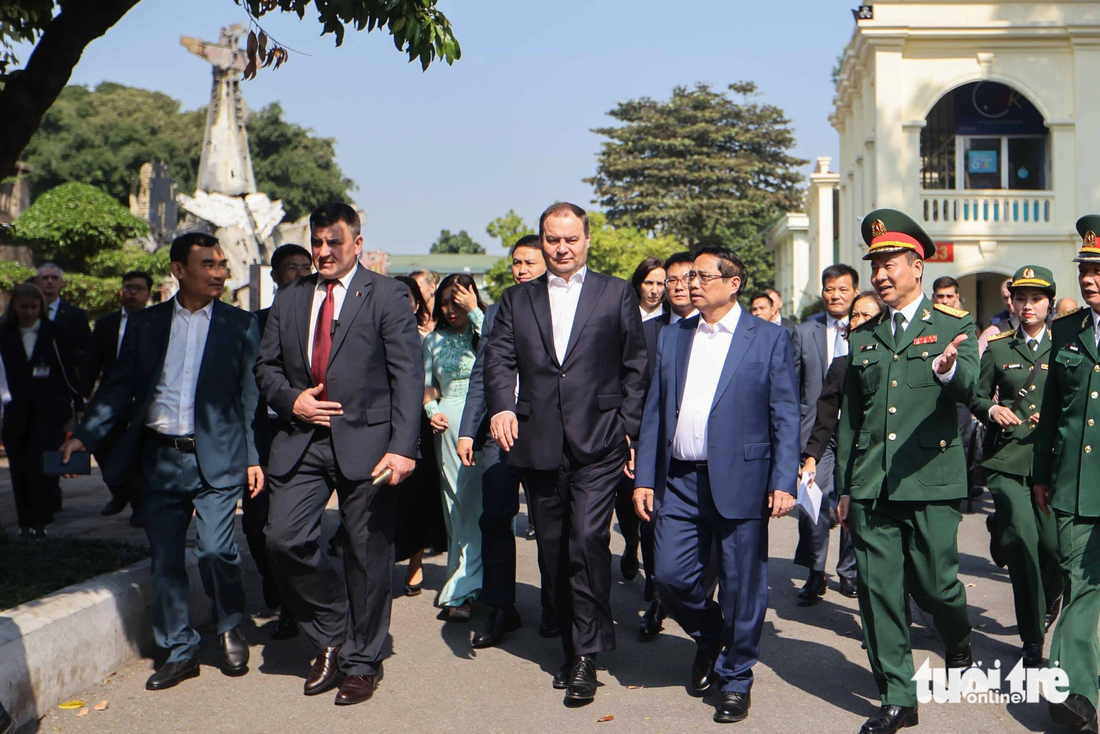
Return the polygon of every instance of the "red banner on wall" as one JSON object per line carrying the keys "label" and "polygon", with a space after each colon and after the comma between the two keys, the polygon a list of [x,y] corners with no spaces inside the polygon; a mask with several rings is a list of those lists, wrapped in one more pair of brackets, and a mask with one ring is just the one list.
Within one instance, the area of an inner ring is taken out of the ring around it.
{"label": "red banner on wall", "polygon": [[936,251],[933,256],[925,260],[929,263],[950,263],[954,262],[954,243],[948,242],[935,242]]}

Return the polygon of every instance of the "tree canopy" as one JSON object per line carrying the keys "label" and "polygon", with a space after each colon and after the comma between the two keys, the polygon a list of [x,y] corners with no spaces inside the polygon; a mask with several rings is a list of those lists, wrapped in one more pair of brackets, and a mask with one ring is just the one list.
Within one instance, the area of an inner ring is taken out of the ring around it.
{"label": "tree canopy", "polygon": [[430,247],[430,253],[435,254],[486,254],[483,246],[473,240],[466,230],[462,230],[457,233],[453,233],[449,230],[443,229],[437,239]]}
{"label": "tree canopy", "polygon": [[740,82],[719,93],[701,82],[692,88],[677,86],[667,102],[644,98],[622,102],[607,114],[622,125],[592,130],[606,138],[597,157],[597,175],[584,180],[594,186],[597,203],[605,209],[610,224],[635,227],[643,231],[678,238],[693,249],[706,245],[720,245],[737,249],[757,284],[773,280],[774,258],[765,250],[760,232],[779,215],[802,206],[800,167],[807,163],[789,154],[796,142],[789,121],[778,107],[754,101],[759,92],[752,82]]}

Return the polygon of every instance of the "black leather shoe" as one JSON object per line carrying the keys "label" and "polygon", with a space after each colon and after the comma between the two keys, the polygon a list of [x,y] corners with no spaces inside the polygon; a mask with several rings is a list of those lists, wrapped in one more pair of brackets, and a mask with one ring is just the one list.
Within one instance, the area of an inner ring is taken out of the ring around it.
{"label": "black leather shoe", "polygon": [[716,708],[713,720],[717,723],[736,723],[747,718],[751,702],[750,693],[730,692],[723,692],[721,699]]}
{"label": "black leather shoe", "polygon": [[825,574],[815,571],[811,571],[807,580],[797,596],[799,606],[809,606],[815,604],[826,593],[827,587]]}
{"label": "black leather shoe", "polygon": [[554,674],[552,684],[554,689],[559,690],[564,690],[568,688],[572,666],[571,661],[566,661],[558,671]]}
{"label": "black leather shoe", "polygon": [[1039,668],[1042,664],[1043,645],[1040,643],[1024,643],[1022,649],[1022,661],[1025,668]]}
{"label": "black leather shoe", "polygon": [[989,547],[990,557],[993,563],[1003,569],[1006,565],[1003,559],[1001,549],[1000,536],[997,529],[995,515],[988,515],[985,520],[985,523],[990,536]]}
{"label": "black leather shoe", "polygon": [[1048,605],[1045,618],[1045,631],[1049,632],[1049,631],[1054,625],[1060,613],[1062,606],[1063,597],[1059,596],[1051,602]]}
{"label": "black leather shoe", "polygon": [[228,675],[242,675],[246,673],[249,660],[249,647],[240,626],[221,634],[219,638],[219,646],[224,664],[223,671]]}
{"label": "black leather shoe", "polygon": [[175,686],[187,679],[197,677],[200,673],[199,663],[196,657],[188,660],[167,663],[147,680],[146,689],[152,691],[164,690]]}
{"label": "black leather shoe", "polygon": [[536,533],[535,529],[533,525],[529,525],[526,530],[524,536],[526,540],[536,540]]}
{"label": "black leather shoe", "polygon": [[304,688],[305,695],[316,695],[323,692],[332,686],[339,674],[338,655],[341,646],[338,645],[320,650],[309,672]]}
{"label": "black leather shoe", "polygon": [[949,652],[945,653],[945,665],[947,669],[957,668],[962,670],[973,666],[973,656],[969,642],[963,650],[956,652]]}
{"label": "black leather shoe", "polygon": [[569,681],[565,696],[569,701],[591,701],[595,696],[597,685],[596,662],[594,655],[582,655],[574,658]]}
{"label": "black leather shoe", "polygon": [[127,501],[116,498],[112,498],[103,508],[101,511],[101,516],[113,516],[123,511],[129,503]]}
{"label": "black leather shoe", "polygon": [[641,618],[639,631],[640,635],[643,639],[651,639],[660,633],[663,629],[662,621],[667,616],[664,608],[659,598],[655,598]]}
{"label": "black leather shoe", "polygon": [[632,554],[628,548],[621,557],[620,568],[621,573],[624,579],[628,581],[632,581],[637,577],[639,570],[639,562],[636,549]]}
{"label": "black leather shoe", "polygon": [[513,606],[506,608],[494,608],[490,613],[484,629],[473,636],[471,645],[475,649],[481,649],[493,646],[502,640],[508,632],[514,632],[522,627],[522,620],[517,610]]}
{"label": "black leather shoe", "polygon": [[291,639],[297,636],[300,632],[299,627],[293,614],[289,608],[284,605],[280,609],[280,614],[274,631],[271,636],[271,640],[284,640]]}
{"label": "black leather shoe", "polygon": [[0,705],[0,734],[12,734],[15,729],[15,723],[13,719],[5,709],[1,703]]}
{"label": "black leather shoe", "polygon": [[381,669],[378,675],[362,675],[354,674],[346,676],[335,699],[335,705],[354,705],[368,701],[372,697],[382,678]]}
{"label": "black leather shoe", "polygon": [[918,722],[918,713],[916,708],[906,707],[895,705],[886,705],[881,707],[878,712],[864,723],[860,730],[860,734],[895,734],[899,729],[917,726]]}
{"label": "black leather shoe", "polygon": [[1058,704],[1050,703],[1048,709],[1051,720],[1055,723],[1068,728],[1072,732],[1097,732],[1097,717],[1095,709],[1087,698],[1078,694],[1070,694],[1065,702]]}
{"label": "black leather shoe", "polygon": [[553,610],[544,607],[542,611],[542,616],[539,629],[539,635],[544,638],[555,638],[561,636],[561,630],[557,623]]}
{"label": "black leather shoe", "polygon": [[715,679],[714,667],[717,659],[717,650],[708,650],[698,649],[692,667],[690,685],[691,690],[694,694],[702,696],[710,689]]}
{"label": "black leather shoe", "polygon": [[850,578],[842,577],[840,579],[840,594],[845,597],[850,598],[858,598],[858,589],[857,580],[854,576]]}

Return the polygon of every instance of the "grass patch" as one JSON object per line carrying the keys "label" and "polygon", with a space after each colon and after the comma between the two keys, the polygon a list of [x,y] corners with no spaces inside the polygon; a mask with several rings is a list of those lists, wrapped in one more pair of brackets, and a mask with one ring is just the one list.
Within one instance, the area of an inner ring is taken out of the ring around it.
{"label": "grass patch", "polygon": [[150,552],[146,547],[106,540],[69,538],[51,538],[45,541],[36,541],[13,538],[0,531],[0,610],[5,610],[104,573],[114,571],[148,557]]}

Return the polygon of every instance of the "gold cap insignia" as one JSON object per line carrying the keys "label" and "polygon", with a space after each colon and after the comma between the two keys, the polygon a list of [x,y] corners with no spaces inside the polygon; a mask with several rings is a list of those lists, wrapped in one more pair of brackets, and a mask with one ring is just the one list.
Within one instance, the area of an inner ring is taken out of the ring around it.
{"label": "gold cap insignia", "polygon": [[1034,269],[1029,268],[1025,268],[1022,274],[1024,279],[1031,279],[1035,277]]}
{"label": "gold cap insignia", "polygon": [[1085,233],[1084,240],[1084,245],[1088,247],[1096,247],[1096,233],[1090,230]]}
{"label": "gold cap insignia", "polygon": [[876,219],[872,224],[871,231],[872,237],[876,238],[885,235],[887,231],[885,224],[880,220]]}

